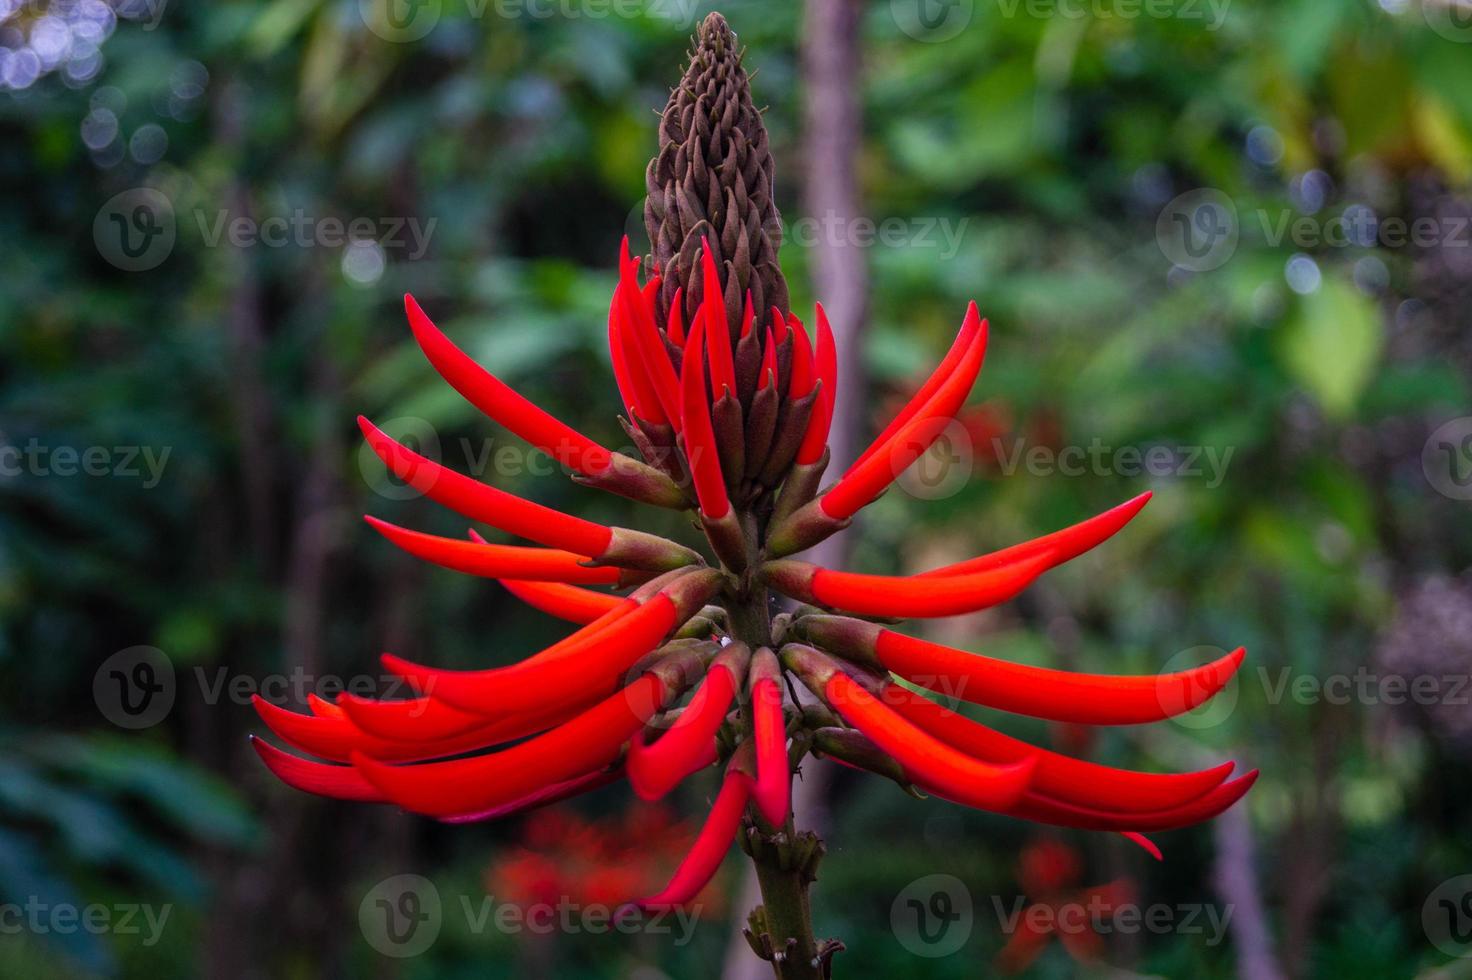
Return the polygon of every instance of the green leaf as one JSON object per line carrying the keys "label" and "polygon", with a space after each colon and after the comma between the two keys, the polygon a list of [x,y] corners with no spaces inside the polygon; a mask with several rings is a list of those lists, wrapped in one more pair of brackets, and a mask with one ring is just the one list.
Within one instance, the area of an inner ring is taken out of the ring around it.
{"label": "green leaf", "polygon": [[1284,327],[1281,335],[1280,354],[1289,373],[1319,401],[1327,415],[1341,419],[1348,416],[1374,373],[1385,340],[1379,312],[1371,301],[1350,284],[1326,277],[1318,290],[1302,298],[1294,315]]}

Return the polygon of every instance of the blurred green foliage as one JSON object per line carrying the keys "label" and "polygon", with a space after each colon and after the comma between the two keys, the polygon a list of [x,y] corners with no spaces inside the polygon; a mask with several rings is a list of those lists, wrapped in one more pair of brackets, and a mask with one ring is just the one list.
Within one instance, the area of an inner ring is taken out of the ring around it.
{"label": "blurred green foliage", "polygon": [[[433,877],[444,896],[470,896],[516,825],[456,828],[299,797],[265,778],[243,739],[257,725],[245,696],[210,696],[216,679],[367,678],[381,648],[451,666],[508,662],[559,634],[490,585],[411,565],[355,521],[364,510],[443,534],[464,533],[450,514],[401,497],[358,449],[354,414],[435,435],[447,463],[472,465],[510,447],[496,484],[596,519],[681,534],[678,523],[533,473],[519,445],[478,416],[425,367],[402,325],[398,296],[411,290],[453,336],[542,405],[602,441],[620,442],[603,331],[618,236],[635,233],[658,110],[703,4],[654,3],[637,18],[578,2],[536,17],[525,4],[432,3],[428,32],[408,41],[376,1],[129,5],[98,48],[76,24],[71,54],[32,76],[54,1],[0,5],[0,268],[0,447],[46,449],[0,476],[0,902],[141,903],[175,910],[157,945],[120,931],[0,935],[3,975],[331,976],[387,971],[358,928],[358,902],[374,881],[410,868]],[[1127,4],[971,3],[960,34],[925,33],[901,0],[868,4],[864,25],[863,209],[907,231],[865,249],[873,280],[866,351],[874,426],[943,348],[970,298],[992,319],[992,351],[955,453],[973,479],[954,493],[892,492],[866,515],[854,564],[869,571],[915,570],[1057,528],[1148,488],[1157,497],[1110,545],[1054,573],[1013,609],[949,626],[938,637],[1029,662],[1119,674],[1183,666],[1201,645],[1250,649],[1232,711],[1183,724],[1100,734],[1091,751],[1110,763],[1179,768],[1226,756],[1265,773],[1246,803],[1277,957],[1289,975],[1408,976],[1446,962],[1421,928],[1421,902],[1442,880],[1471,870],[1467,744],[1437,718],[1371,699],[1276,696],[1278,679],[1389,671],[1406,596],[1472,558],[1466,502],[1435,491],[1422,460],[1432,430],[1468,411],[1472,348],[1472,52],[1445,0],[1246,2],[1171,5],[1172,17],[1121,14]],[[909,799],[892,786],[838,776],[818,892],[819,931],[846,940],[840,976],[975,977],[1003,944],[989,897],[1016,895],[1013,859],[1034,828]],[[812,308],[800,205],[800,5],[760,0],[729,5],[772,135],[789,235],[782,256],[800,313]],[[1076,836],[1099,876],[1129,873],[1154,902],[1211,902],[1223,840],[1211,827],[1162,835],[1168,863],[1149,867],[1120,842]],[[977,928],[961,954],[918,960],[894,942],[889,903],[910,880],[941,869],[964,878],[977,901]],[[707,975],[730,933],[715,921],[680,948],[647,936],[559,938],[560,975]],[[179,696],[163,724],[124,732],[99,713],[92,679],[107,656],[144,643],[172,661]],[[1234,208],[1237,247],[1217,268],[1173,267],[1158,229],[1180,193],[1211,187]],[[1105,959],[1152,975],[1231,976],[1236,948],[1178,934],[1114,937]],[[468,932],[459,922],[400,976],[516,976],[533,940]],[[144,187],[165,195],[176,233],[166,258],[136,272],[106,239],[110,202]],[[1028,450],[1107,446],[1106,465],[1075,475],[1025,463]],[[1472,672],[1467,635],[1415,646],[1449,676]],[[273,219],[308,238],[231,244],[230,222]],[[1322,233],[1354,208],[1369,209],[1382,233],[1338,244]],[[57,447],[108,449],[106,473],[66,475]],[[1387,221],[1433,221],[1431,242],[1387,242]],[[1115,450],[1169,449],[1169,472],[1143,473]],[[156,481],[120,465],[133,446],[164,460]],[[1033,972],[1066,977],[1076,967],[1055,943]],[[998,718],[1007,729],[1047,743],[1063,734]],[[328,223],[371,222],[352,247]],[[624,795],[604,790],[587,807],[622,808]],[[698,814],[707,786],[683,799]]]}

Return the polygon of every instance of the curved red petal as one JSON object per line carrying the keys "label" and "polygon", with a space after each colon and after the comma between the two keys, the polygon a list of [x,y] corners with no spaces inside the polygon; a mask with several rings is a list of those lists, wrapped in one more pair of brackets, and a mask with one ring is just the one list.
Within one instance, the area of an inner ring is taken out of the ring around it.
{"label": "curved red petal", "polygon": [[365,514],[365,520],[391,542],[411,555],[456,571],[483,577],[498,578],[516,578],[577,584],[618,584],[622,576],[620,569],[609,566],[590,567],[583,565],[584,556],[561,550],[498,545],[456,540],[405,529]]}
{"label": "curved red petal", "polygon": [[386,802],[385,797],[350,766],[331,765],[300,758],[283,751],[252,735],[250,739],[252,747],[270,771],[280,780],[293,788],[329,798],[361,802]]}
{"label": "curved red petal", "polygon": [[761,678],[752,685],[751,694],[757,776],[752,795],[758,811],[767,822],[779,828],[785,825],[790,808],[791,774],[788,757],[782,691],[772,678]]}
{"label": "curved red petal", "polygon": [[682,371],[684,427],[682,433],[686,456],[689,463],[701,513],[713,520],[719,520],[729,512],[730,506],[717,448],[706,389],[703,356],[705,325],[703,321],[694,326],[685,346]]}
{"label": "curved red petal", "polygon": [[970,315],[976,308],[973,302],[953,343],[942,361],[901,410],[858,457],[845,473],[845,477],[879,450],[927,404],[940,386],[952,375],[969,350],[976,331],[980,328],[979,313],[976,318]]}
{"label": "curved red petal", "polygon": [[1052,533],[984,555],[921,573],[920,578],[945,577],[994,569],[1047,552],[1054,555],[1055,565],[1070,560],[1095,547],[1118,532],[1140,512],[1153,496],[1152,491],[1147,491],[1102,513],[1079,523]]}
{"label": "curved red petal", "polygon": [[1093,725],[1135,724],[1159,721],[1195,709],[1224,688],[1246,655],[1242,647],[1208,664],[1176,673],[1160,675],[1095,675],[1027,666],[964,651],[882,629],[875,643],[875,654],[887,669],[917,684],[964,700],[1015,713],[1056,721]]}
{"label": "curved red petal", "polygon": [[668,597],[660,594],[616,622],[555,656],[540,655],[510,666],[478,671],[458,671],[426,667],[385,654],[382,661],[390,671],[405,677],[432,696],[466,712],[494,715],[522,712],[568,704],[607,694],[639,659],[659,645],[675,624],[676,609]]}
{"label": "curved red petal", "polygon": [[500,490],[447,468],[409,449],[384,433],[362,415],[357,420],[369,445],[395,476],[435,501],[471,519],[481,521],[508,533],[581,555],[598,556],[606,550],[613,535],[612,529],[556,510]]}
{"label": "curved red petal", "polygon": [[406,294],[405,306],[410,325],[417,342],[438,373],[464,397],[485,414],[573,470],[592,476],[604,474],[611,462],[609,451],[533,404],[473,360],[456,346],[437,328],[411,296]]}
{"label": "curved red petal", "polygon": [[510,579],[501,579],[501,584],[521,601],[554,617],[579,624],[589,624],[605,614],[628,603],[632,608],[632,604],[620,597],[560,583]]}
{"label": "curved red petal", "polygon": [[687,776],[714,761],[716,733],[725,718],[735,694],[737,679],[725,664],[714,664],[680,717],[652,744],[645,743],[642,735],[636,735],[631,744],[627,766],[629,780],[637,795],[646,801],[660,798]]}
{"label": "curved red petal", "polygon": [[637,902],[638,907],[650,909],[682,905],[693,900],[714,876],[736,836],[740,820],[750,794],[750,780],[745,774],[733,769],[728,771],[707,819],[686,857],[664,888],[656,894]]}
{"label": "curved red petal", "polygon": [[1215,788],[1229,776],[1233,766],[1230,762],[1202,771],[1177,774],[1146,773],[1102,765],[1034,747],[949,710],[915,693],[891,684],[882,699],[900,715],[959,751],[993,764],[1008,764],[1035,758],[1031,789],[1086,806],[1110,807],[1127,800],[1130,809],[1157,810],[1181,805],[1196,799]]}
{"label": "curved red petal", "polygon": [[823,696],[842,717],[900,763],[916,782],[936,787],[947,798],[978,808],[1003,811],[1015,806],[1028,786],[1033,768],[1032,760],[1000,766],[984,763],[957,750],[913,725],[888,708],[843,673],[835,673],[827,682]]}
{"label": "curved red petal", "polygon": [[353,767],[389,800],[410,811],[440,817],[478,813],[509,803],[541,789],[608,765],[618,757],[623,743],[658,710],[663,682],[655,675],[647,674],[568,722],[501,752],[461,759],[402,766],[384,764],[359,753],[352,756]]}

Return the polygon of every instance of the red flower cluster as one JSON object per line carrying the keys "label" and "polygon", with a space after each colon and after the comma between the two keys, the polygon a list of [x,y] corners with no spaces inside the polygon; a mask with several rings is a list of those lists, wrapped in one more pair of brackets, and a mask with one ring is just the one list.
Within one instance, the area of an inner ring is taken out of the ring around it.
{"label": "red flower cluster", "polygon": [[[514,665],[474,671],[443,670],[385,655],[384,664],[421,692],[411,700],[314,700],[305,716],[258,701],[261,717],[285,742],[324,761],[313,761],[255,742],[268,767],[294,787],[340,799],[383,802],[451,822],[490,818],[545,804],[626,775],[639,796],[655,800],[691,774],[720,762],[725,775],[706,824],[671,882],[645,905],[688,902],[712,876],[744,820],[767,829],[788,826],[791,773],[807,751],[873,770],[953,802],[1049,824],[1128,833],[1167,830],[1211,818],[1245,794],[1256,772],[1230,779],[1232,764],[1180,775],[1117,769],[1034,747],[955,713],[895,679],[998,709],[1065,723],[1112,726],[1156,721],[1198,706],[1224,685],[1242,660],[1242,650],[1183,674],[1131,677],[1087,675],[1023,666],[909,637],[865,618],[936,617],[968,613],[1009,600],[1049,569],[1090,549],[1120,530],[1147,503],[1148,493],[1045,537],[912,577],[866,575],[824,568],[790,556],[841,529],[929,447],[962,407],[982,366],[989,328],[972,304],[944,361],[839,480],[819,494],[837,380],[834,339],[820,306],[813,340],[797,317],[775,308],[760,314],[721,286],[720,243],[708,240],[698,255],[703,296],[688,324],[681,293],[662,316],[658,269],[643,284],[625,246],[609,318],[610,347],[629,432],[644,461],[612,452],[539,409],[461,352],[410,299],[405,300],[412,333],[436,371],[485,414],[563,463],[582,482],[655,505],[693,511],[717,561],[673,541],[564,514],[446,470],[361,421],[368,443],[396,476],[451,510],[537,545],[532,547],[440,538],[368,519],[390,541],[419,558],[469,574],[495,578],[533,606],[582,625],[566,638]],[[771,616],[769,589],[797,601],[794,609]],[[799,682],[814,696],[806,705],[792,697]],[[629,590],[623,596],[584,588],[597,585]]]}
{"label": "red flower cluster", "polygon": [[[529,822],[518,845],[498,857],[485,873],[486,892],[528,910],[538,906],[555,906],[566,900],[612,908],[626,901],[630,894],[637,894],[659,885],[655,877],[677,864],[683,854],[681,841],[688,831],[667,806],[640,805],[607,819],[592,821],[565,807],[551,807]],[[702,917],[719,915],[723,911],[722,896],[713,889],[704,890],[694,908]]]}

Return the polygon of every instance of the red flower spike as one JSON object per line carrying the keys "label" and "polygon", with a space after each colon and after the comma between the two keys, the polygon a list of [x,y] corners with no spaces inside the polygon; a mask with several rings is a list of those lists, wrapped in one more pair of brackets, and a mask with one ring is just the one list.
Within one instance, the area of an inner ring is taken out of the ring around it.
{"label": "red flower spike", "polygon": [[1028,666],[955,649],[888,630],[880,630],[874,645],[875,654],[886,669],[923,686],[943,687],[957,698],[1014,713],[1048,720],[1093,725],[1117,725],[1155,722],[1193,710],[1208,701],[1227,684],[1246,656],[1241,647],[1213,662],[1174,674],[1129,676],[1088,674]]}
{"label": "red flower spike", "polygon": [[1147,491],[1107,511],[1072,526],[1008,548],[923,573],[919,577],[925,578],[944,577],[990,570],[1046,552],[1051,552],[1058,563],[1069,560],[1095,547],[1118,532],[1140,512],[1152,497],[1152,491]]}
{"label": "red flower spike", "polygon": [[602,769],[618,757],[623,743],[659,708],[663,679],[648,673],[625,688],[559,727],[501,752],[462,759],[405,766],[386,765],[359,753],[352,757],[353,767],[388,800],[410,811],[443,818],[482,812],[505,804],[556,783]]}
{"label": "red flower spike", "polygon": [[684,349],[682,371],[684,426],[682,436],[694,483],[701,513],[712,520],[720,520],[730,512],[730,504],[716,446],[709,401],[706,391],[703,352],[705,326],[703,322],[695,324]]}
{"label": "red flower spike", "polygon": [[625,603],[622,598],[565,584],[511,579],[501,579],[501,584],[520,600],[533,607],[557,618],[580,624],[588,624]]}
{"label": "red flower spike", "polygon": [[712,667],[685,710],[668,730],[652,744],[646,743],[642,734],[635,735],[632,741],[627,766],[629,780],[637,795],[646,800],[660,799],[687,776],[710,764],[715,747],[715,736],[729,709],[737,688],[738,679],[731,666],[718,661]]}
{"label": "red flower spike", "polygon": [[609,451],[537,407],[468,357],[437,328],[411,296],[406,294],[405,305],[410,325],[417,342],[437,372],[464,397],[489,417],[575,471],[591,476],[603,475],[612,461]]}
{"label": "red flower spike", "polygon": [[976,308],[974,302],[968,309],[968,315],[946,355],[934,371],[920,387],[902,409],[859,456],[844,474],[846,476],[880,449],[925,407],[937,390],[954,372],[970,348],[972,340],[980,327],[979,316],[974,318],[969,314]]}
{"label": "red flower spike", "polygon": [[753,800],[758,812],[766,822],[777,828],[785,826],[790,809],[791,773],[788,760],[786,726],[783,709],[783,695],[780,683],[780,667],[770,650],[760,650],[755,656],[752,666],[750,693],[752,709],[757,778],[753,791]]}
{"label": "red flower spike", "polygon": [[250,736],[250,744],[273,775],[292,788],[330,798],[358,802],[386,802],[385,797],[350,766],[330,765],[300,758],[285,752],[254,736]]}
{"label": "red flower spike", "polygon": [[665,887],[659,893],[639,901],[637,907],[647,910],[683,905],[693,900],[714,876],[735,838],[741,817],[751,793],[751,778],[737,768],[729,768],[707,819],[690,851]]}
{"label": "red flower spike", "polygon": [[[1203,667],[1155,677],[1079,674],[1015,664],[915,639],[858,618],[960,615],[1010,600],[1048,569],[1106,541],[1139,513],[1149,494],[1039,538],[910,577],[853,574],[788,558],[846,526],[958,418],[984,362],[988,327],[972,303],[946,356],[849,469],[821,497],[837,391],[838,351],[822,305],[811,336],[788,308],[790,293],[777,261],[770,154],[733,33],[718,14],[701,23],[689,72],[664,112],[645,212],[654,254],[645,284],[624,240],[608,316],[610,354],[627,418],[619,420],[644,462],[610,451],[526,400],[459,350],[408,296],[405,306],[416,340],[437,371],[483,412],[572,470],[573,480],[695,516],[716,562],[660,537],[564,514],[446,469],[362,423],[369,444],[400,478],[442,504],[542,548],[450,540],[369,519],[372,526],[403,550],[451,569],[497,579],[532,606],[578,624],[571,634],[520,662],[484,670],[442,670],[383,655],[420,695],[403,700],[311,699],[301,714],[260,702],[257,709],[270,729],[318,762],[257,742],[263,763],[291,786],[341,799],[388,802],[453,823],[506,816],[628,776],[639,796],[658,797],[691,773],[725,757],[725,778],[710,817],[673,880],[644,907],[690,901],[713,874],[744,823],[757,865],[792,875],[804,904],[822,850],[815,836],[792,825],[790,780],[806,751],[878,774],[906,789],[1037,822],[1120,834],[1158,859],[1161,852],[1145,834],[1210,819],[1248,792],[1257,772],[1234,778],[1231,764],[1177,774],[1139,772],[1031,746],[929,700],[924,688],[1071,726],[1143,723],[1193,709],[1224,688],[1244,659],[1241,649]],[[838,944],[818,944],[799,915],[771,917],[753,945],[768,953],[798,944],[820,973]],[[774,618],[766,604],[773,592],[847,616],[803,609]],[[793,675],[819,698],[789,709],[784,702]],[[703,205],[724,206],[721,239],[709,221],[687,222]],[[1074,953],[1096,953],[1097,936],[1060,937]],[[743,138],[751,151],[735,167],[722,149]],[[690,108],[710,131],[691,142]],[[625,599],[578,586],[631,587]],[[1028,956],[1042,947],[1026,936],[1011,951]],[[1036,904],[1056,905],[1059,895],[1032,896]]]}
{"label": "red flower spike", "polygon": [[512,578],[580,584],[624,585],[647,579],[649,575],[608,566],[592,567],[585,565],[586,557],[562,550],[498,545],[456,540],[405,529],[365,514],[365,520],[389,541],[414,556],[456,571],[488,578]]}
{"label": "red flower spike", "polygon": [[973,807],[994,811],[1006,811],[1017,805],[1032,776],[1032,760],[1001,766],[983,763],[954,749],[906,721],[841,672],[834,672],[820,693],[827,703],[847,721],[900,763],[917,781],[937,788],[938,794]]}
{"label": "red flower spike", "polygon": [[521,498],[462,475],[412,451],[384,433],[363,416],[358,416],[359,425],[369,445],[395,476],[435,501],[465,516],[491,525],[501,530],[551,547],[589,556],[600,556],[608,547],[613,535],[612,529]]}
{"label": "red flower spike", "polygon": [[[817,504],[827,516],[835,520],[846,519],[871,502],[894,480],[931,447],[964,401],[980,371],[986,349],[987,327],[984,320],[973,332],[972,343],[952,375],[946,378],[915,416],[861,463],[857,464],[836,484],[819,498]],[[968,310],[967,322],[977,319],[976,306],[972,304]]]}
{"label": "red flower spike", "polygon": [[818,461],[826,448],[828,434],[832,419],[836,395],[837,375],[836,349],[832,332],[821,304],[817,304],[817,338],[814,366],[820,386],[819,398],[810,418],[805,436],[797,455],[796,460],[799,465],[810,465]]}
{"label": "red flower spike", "polygon": [[940,579],[919,580],[914,578],[870,575],[837,571],[786,558],[763,565],[765,578],[774,588],[794,599],[865,616],[922,618],[958,615],[993,606],[1016,596],[1052,565],[1051,555],[1046,554],[992,571]]}
{"label": "red flower spike", "polygon": [[716,267],[708,241],[703,241],[701,263],[704,294],[701,310],[706,344],[709,349],[710,372],[713,401],[719,399],[726,390],[734,397],[738,394],[730,334],[726,319],[726,308]]}

